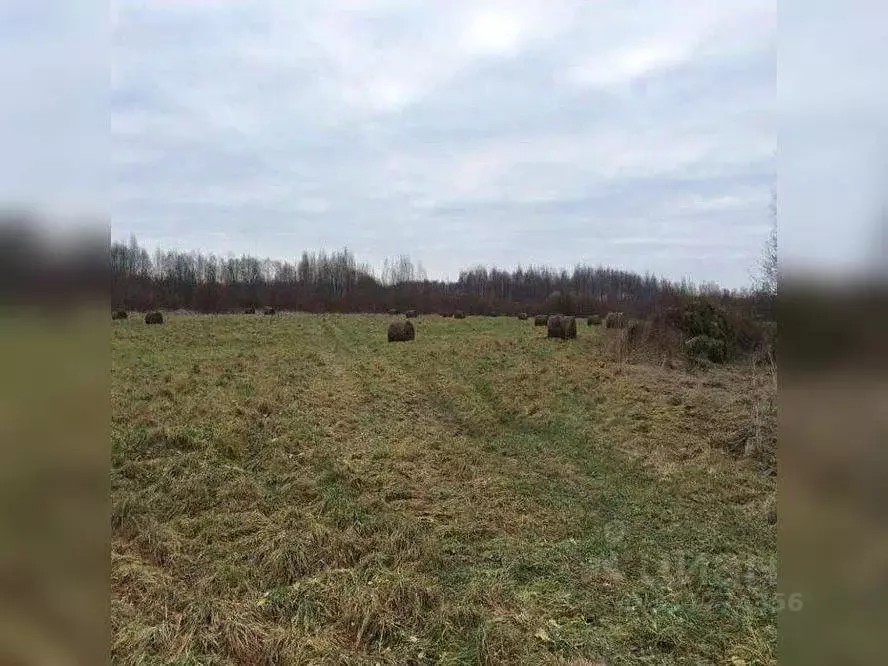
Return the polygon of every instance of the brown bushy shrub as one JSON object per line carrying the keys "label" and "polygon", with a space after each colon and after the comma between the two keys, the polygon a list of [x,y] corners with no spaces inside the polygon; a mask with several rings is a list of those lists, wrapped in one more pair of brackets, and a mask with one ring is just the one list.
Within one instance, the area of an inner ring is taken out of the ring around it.
{"label": "brown bushy shrub", "polygon": [[548,317],[547,315],[537,315],[534,319],[534,326],[547,326]]}
{"label": "brown bushy shrub", "polygon": [[634,345],[640,342],[644,331],[644,322],[637,319],[631,319],[626,322],[625,330],[626,340],[630,345]]}
{"label": "brown bushy shrub", "polygon": [[624,314],[621,312],[609,312],[604,319],[604,324],[605,328],[623,328],[625,321]]}
{"label": "brown bushy shrub", "polygon": [[401,341],[411,341],[415,339],[415,330],[412,322],[406,321],[400,321],[396,322],[392,322],[388,328],[388,342]]}
{"label": "brown bushy shrub", "polygon": [[547,338],[573,339],[577,337],[577,332],[576,319],[571,316],[553,315],[548,318],[547,325]]}
{"label": "brown bushy shrub", "polygon": [[406,318],[416,318],[417,316],[417,311],[413,309],[409,309],[405,313]]}
{"label": "brown bushy shrub", "polygon": [[112,320],[120,320],[127,319],[128,315],[127,311],[123,310],[117,310],[112,313]]}
{"label": "brown bushy shrub", "polygon": [[455,319],[465,319],[466,316],[464,312],[457,310],[453,315]]}
{"label": "brown bushy shrub", "polygon": [[591,326],[595,325],[596,326],[601,325],[602,319],[600,315],[594,314],[596,315],[591,315],[587,317],[587,326]]}
{"label": "brown bushy shrub", "polygon": [[145,324],[162,324],[164,320],[161,311],[150,311],[145,316]]}
{"label": "brown bushy shrub", "polygon": [[244,310],[244,314],[248,315],[252,315],[256,314],[256,309],[251,307],[252,308],[247,308]]}
{"label": "brown bushy shrub", "polygon": [[266,315],[275,315],[277,311],[273,308],[269,307],[264,309],[263,314]]}

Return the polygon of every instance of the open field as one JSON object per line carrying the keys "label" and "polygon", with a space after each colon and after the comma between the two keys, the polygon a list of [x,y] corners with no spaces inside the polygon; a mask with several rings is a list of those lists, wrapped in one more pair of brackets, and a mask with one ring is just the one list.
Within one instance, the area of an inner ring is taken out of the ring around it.
{"label": "open field", "polygon": [[146,326],[139,316],[112,323],[112,657],[116,663],[579,664],[776,663],[776,527],[765,518],[776,500],[772,456],[763,433],[772,432],[774,387],[769,374],[741,365],[700,371],[615,363],[604,352],[611,331],[581,325],[577,341],[545,340],[545,329],[513,318],[418,318],[416,341],[388,344],[384,333],[390,317],[347,315],[207,316],[171,315],[162,326]]}

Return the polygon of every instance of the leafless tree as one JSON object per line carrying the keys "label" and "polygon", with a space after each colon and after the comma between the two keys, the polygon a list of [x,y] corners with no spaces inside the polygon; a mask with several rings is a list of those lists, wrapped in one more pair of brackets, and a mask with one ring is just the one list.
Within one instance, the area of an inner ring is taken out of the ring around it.
{"label": "leafless tree", "polygon": [[759,290],[768,297],[777,297],[779,282],[779,272],[778,257],[777,198],[776,191],[773,191],[770,208],[771,218],[771,226],[768,239],[765,245],[762,260],[759,282]]}

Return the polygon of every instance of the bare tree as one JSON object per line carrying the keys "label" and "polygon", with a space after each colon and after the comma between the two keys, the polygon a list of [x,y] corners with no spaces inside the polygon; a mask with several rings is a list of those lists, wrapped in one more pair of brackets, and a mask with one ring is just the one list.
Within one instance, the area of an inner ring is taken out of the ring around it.
{"label": "bare tree", "polygon": [[779,278],[778,252],[777,217],[777,200],[776,191],[773,191],[770,209],[772,221],[768,239],[766,243],[762,258],[761,273],[759,280],[759,288],[762,293],[770,297],[774,297],[778,294]]}
{"label": "bare tree", "polygon": [[[749,294],[718,292],[715,286],[696,287],[692,282],[677,283],[616,269],[578,265],[571,272],[533,265],[512,271],[479,265],[460,272],[456,282],[429,280],[423,265],[405,254],[385,260],[381,280],[374,276],[369,266],[359,263],[348,249],[329,254],[324,251],[303,252],[296,263],[245,256],[218,257],[211,254],[158,250],[152,255],[131,239],[129,243],[111,243],[110,250],[112,305],[119,308],[189,308],[215,312],[269,304],[284,308],[298,308],[313,312],[378,311],[413,308],[428,312],[460,309],[469,313],[513,312],[530,311],[574,313],[602,313],[613,309],[638,317],[674,305],[703,291],[725,302],[735,299],[738,305],[759,306],[764,317],[773,317],[775,299],[765,296],[760,284],[776,292],[776,228],[771,239],[763,279],[756,269],[754,304]],[[557,303],[546,303],[554,291],[563,296]]]}

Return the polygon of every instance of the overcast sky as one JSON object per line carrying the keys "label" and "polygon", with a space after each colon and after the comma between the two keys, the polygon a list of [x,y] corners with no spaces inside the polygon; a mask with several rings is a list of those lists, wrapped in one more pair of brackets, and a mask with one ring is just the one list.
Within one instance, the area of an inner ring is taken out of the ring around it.
{"label": "overcast sky", "polygon": [[115,2],[113,14],[112,119],[113,237],[124,238],[132,232],[148,245],[291,258],[308,249],[349,247],[361,259],[378,266],[386,256],[407,253],[423,263],[431,277],[456,277],[460,269],[478,263],[508,267],[536,262],[568,267],[582,261],[739,286],[748,283],[768,231],[770,194],[776,171],[776,8],[773,2],[754,0],[593,2],[525,0],[439,2],[383,1],[250,2],[231,0]]}
{"label": "overcast sky", "polygon": [[305,249],[348,247],[378,267],[384,257],[406,252],[424,262],[431,275],[455,277],[459,269],[479,262],[489,265],[598,263],[737,286],[747,284],[767,233],[769,193],[778,170],[781,261],[804,260],[821,268],[886,262],[888,230],[874,223],[885,216],[888,169],[888,89],[883,68],[888,59],[888,4],[882,0],[783,0],[776,4],[757,0],[467,1],[112,0],[109,31],[108,4],[93,1],[9,0],[0,4],[0,204],[18,203],[52,212],[111,214],[114,239],[135,233],[146,245],[293,258]]}

